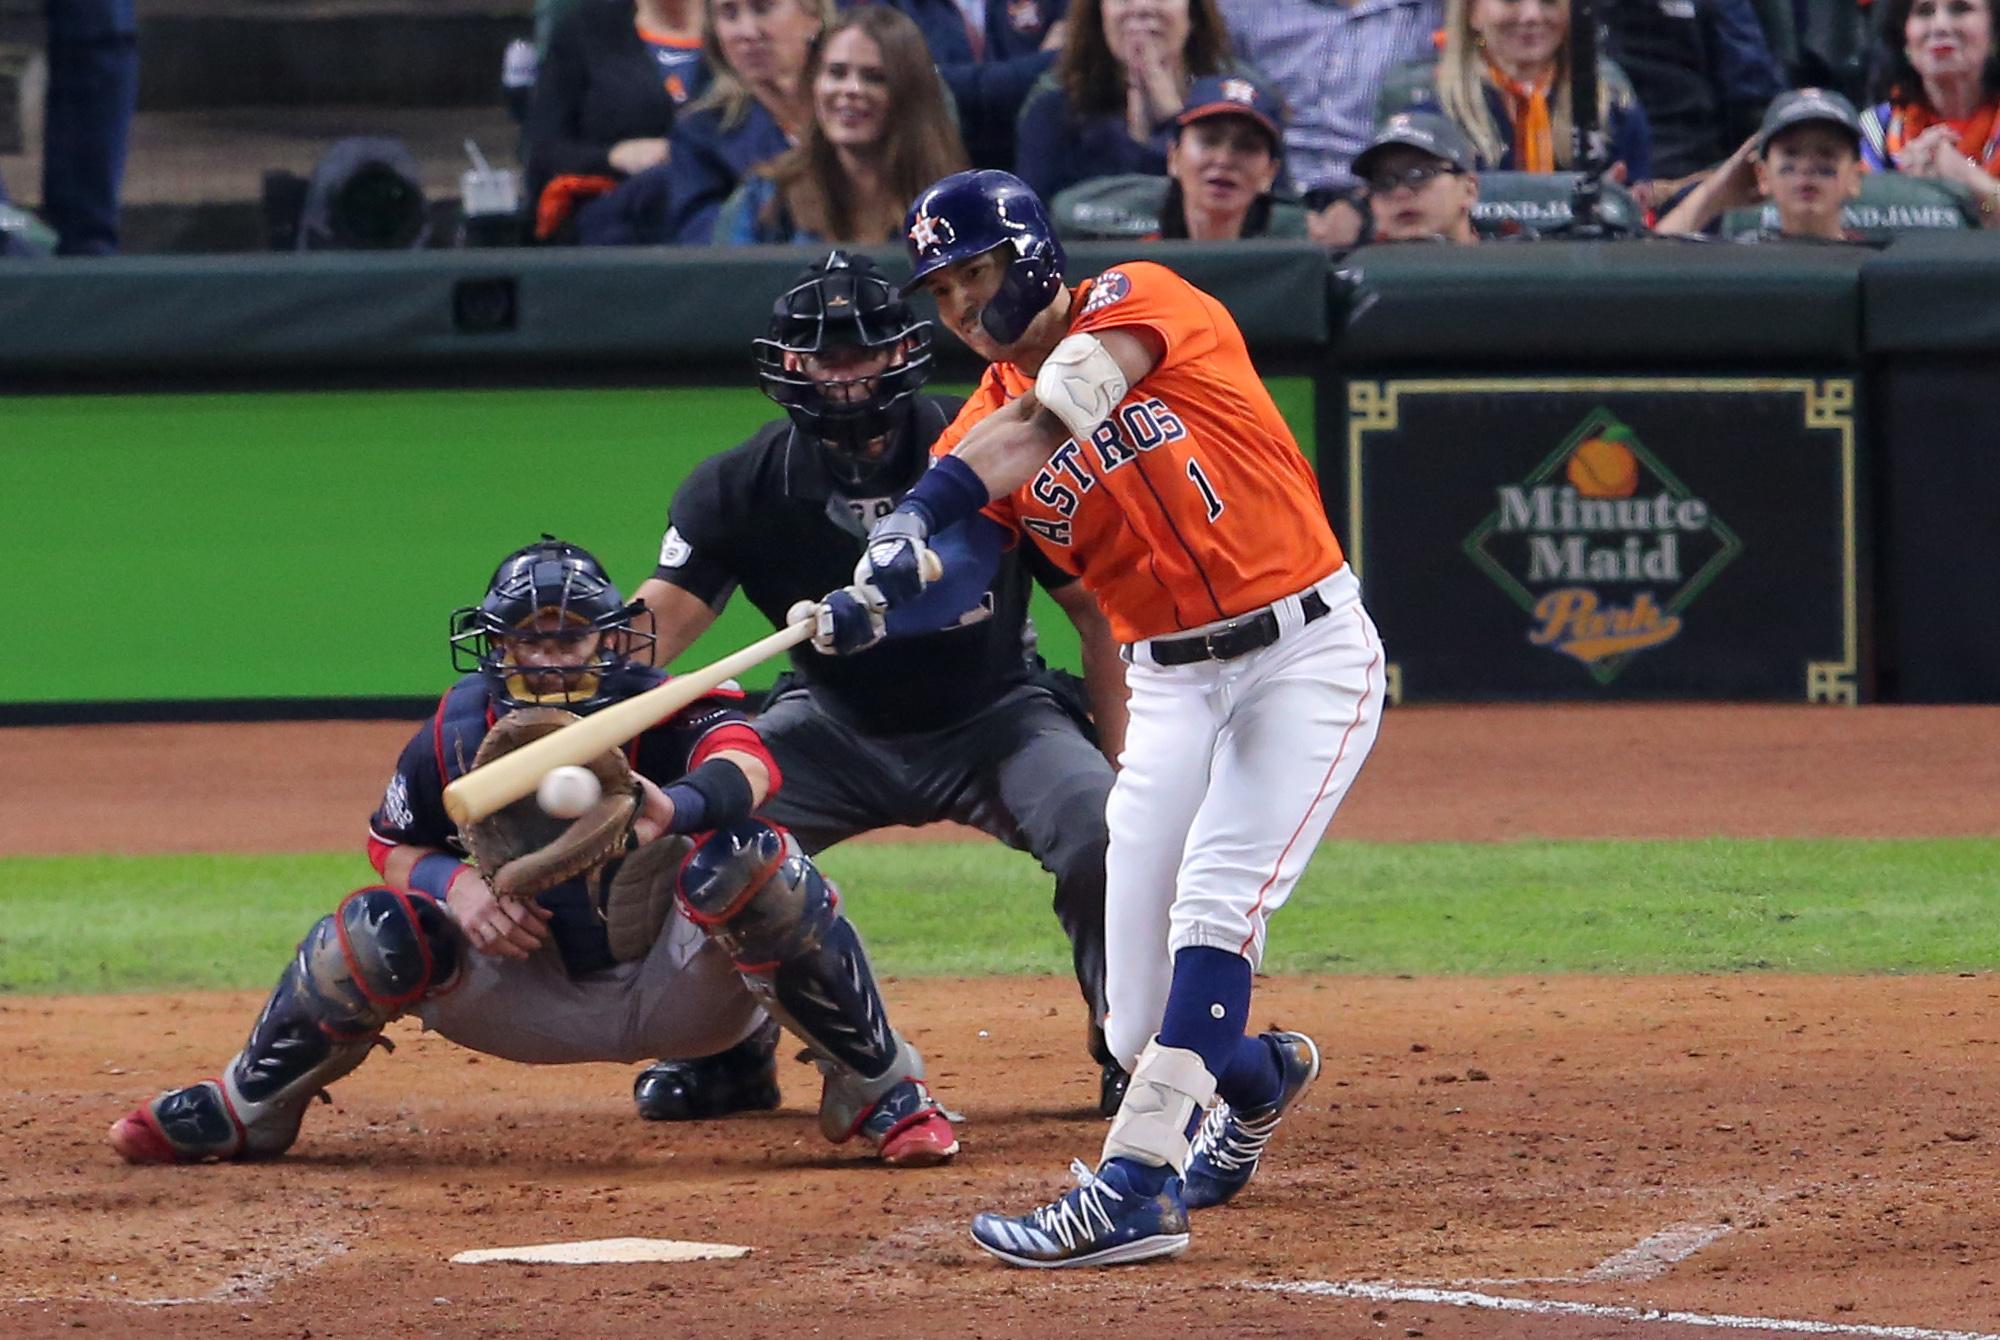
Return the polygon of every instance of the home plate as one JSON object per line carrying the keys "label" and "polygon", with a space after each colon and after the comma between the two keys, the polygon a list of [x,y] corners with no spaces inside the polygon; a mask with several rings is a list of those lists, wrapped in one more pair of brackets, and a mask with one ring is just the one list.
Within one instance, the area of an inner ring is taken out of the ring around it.
{"label": "home plate", "polygon": [[476,1264],[503,1262],[539,1264],[575,1264],[667,1262],[738,1258],[749,1254],[751,1248],[745,1246],[638,1237],[625,1237],[464,1251],[451,1256],[451,1263]]}

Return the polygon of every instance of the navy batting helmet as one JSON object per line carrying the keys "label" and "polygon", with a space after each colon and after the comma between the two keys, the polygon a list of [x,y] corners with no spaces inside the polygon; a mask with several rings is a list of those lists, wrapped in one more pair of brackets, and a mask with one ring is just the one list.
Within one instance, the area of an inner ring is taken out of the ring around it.
{"label": "navy batting helmet", "polygon": [[758,377],[765,393],[785,410],[801,433],[821,444],[822,455],[835,479],[850,488],[908,483],[920,464],[920,447],[906,430],[910,401],[930,377],[932,324],[915,318],[895,288],[868,256],[836,250],[807,268],[775,303],[767,335],[753,343]]}
{"label": "navy batting helmet", "polygon": [[1021,179],[998,170],[974,170],[949,175],[919,194],[909,211],[904,225],[914,274],[903,288],[908,293],[936,270],[1008,245],[1014,250],[1000,288],[981,313],[981,326],[998,343],[1009,346],[1019,339],[1036,316],[1053,301],[1062,287],[1065,254],[1041,201]]}
{"label": "navy batting helmet", "polygon": [[[643,605],[625,601],[598,560],[590,552],[545,533],[540,540],[512,552],[494,571],[481,604],[453,611],[449,644],[455,670],[481,672],[489,680],[495,700],[509,708],[540,704],[585,711],[612,700],[604,679],[636,661],[643,662],[654,638],[631,627]],[[520,648],[529,643],[589,648],[573,658],[560,655],[526,666],[519,661]]]}

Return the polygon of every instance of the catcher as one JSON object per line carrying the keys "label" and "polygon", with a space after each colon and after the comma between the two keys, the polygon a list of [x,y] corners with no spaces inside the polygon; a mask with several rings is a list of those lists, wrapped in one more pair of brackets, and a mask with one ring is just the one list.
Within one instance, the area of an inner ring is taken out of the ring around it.
{"label": "catcher", "polygon": [[173,1163],[279,1156],[293,1144],[310,1101],[363,1062],[390,1021],[414,1011],[426,1027],[478,1052],[531,1064],[709,1056],[782,1023],[806,1043],[824,1075],[820,1129],[836,1143],[860,1134],[890,1166],[944,1163],[958,1150],[952,1126],[926,1089],[921,1057],[891,1028],[860,939],[840,910],[838,895],[784,831],[750,816],[782,779],[732,690],[717,690],[592,764],[604,794],[590,811],[566,824],[542,814],[531,796],[459,832],[445,814],[441,791],[455,777],[583,714],[656,686],[665,676],[646,666],[648,637],[630,626],[634,613],[589,552],[546,535],[501,562],[480,605],[454,613],[450,646],[461,677],[405,748],[372,823],[368,854],[382,881],[352,893],[307,932],[242,1049],[217,1077],[160,1095],[113,1124],[109,1141],[128,1162]]}

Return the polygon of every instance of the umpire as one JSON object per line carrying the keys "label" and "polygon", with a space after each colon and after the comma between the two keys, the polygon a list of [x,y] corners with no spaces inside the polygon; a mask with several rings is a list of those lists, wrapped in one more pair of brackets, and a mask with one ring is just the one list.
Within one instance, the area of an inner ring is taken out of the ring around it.
{"label": "umpire", "polygon": [[[764,814],[791,830],[809,854],[874,828],[955,820],[1033,854],[1056,879],[1054,910],[1072,944],[1074,969],[1090,1014],[1089,1049],[1099,1068],[1101,1113],[1115,1113],[1126,1079],[1103,1042],[1105,804],[1125,726],[1123,671],[1107,623],[1085,589],[1026,544],[1005,557],[983,601],[952,629],[882,641],[860,654],[833,658],[800,646],[756,724],[785,781]],[[673,498],[657,570],[636,592],[656,617],[656,664],[667,665],[707,630],[738,586],[776,628],[792,605],[849,584],[871,524],[891,511],[927,468],[930,447],[961,406],[957,398],[919,394],[931,371],[931,324],[919,321],[869,258],[836,250],[807,268],[776,302],[767,337],[754,343],[760,386],[787,414],[694,469]],[[642,1072],[634,1088],[641,1116],[675,1121],[778,1103],[769,1032],[713,1058],[658,1063]],[[1046,587],[1082,635],[1084,682],[1043,667],[1027,613],[1032,579]]]}

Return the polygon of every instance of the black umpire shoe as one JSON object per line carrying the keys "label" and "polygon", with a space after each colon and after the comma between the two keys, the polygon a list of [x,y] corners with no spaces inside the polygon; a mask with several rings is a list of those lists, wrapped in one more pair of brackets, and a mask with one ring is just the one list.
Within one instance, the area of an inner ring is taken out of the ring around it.
{"label": "black umpire shoe", "polygon": [[1100,1117],[1109,1118],[1115,1116],[1121,1105],[1129,1083],[1129,1075],[1116,1061],[1106,1061],[1101,1066],[1098,1110]]}
{"label": "black umpire shoe", "polygon": [[748,1038],[723,1052],[693,1060],[656,1062],[639,1073],[633,1089],[638,1114],[647,1120],[684,1121],[717,1118],[734,1112],[776,1109],[781,1100],[774,1059],[780,1028],[769,1019]]}
{"label": "black umpire shoe", "polygon": [[1099,1117],[1108,1118],[1115,1116],[1121,1105],[1129,1082],[1129,1075],[1112,1057],[1102,1027],[1093,1021],[1088,1030],[1088,1049],[1092,1057],[1100,1066],[1098,1110]]}

